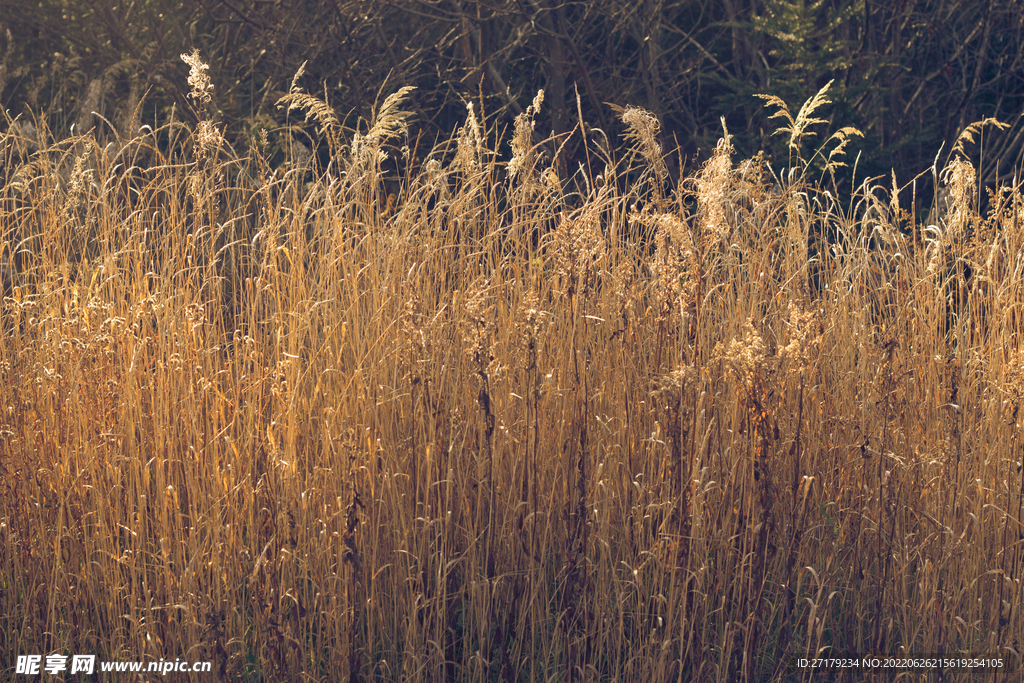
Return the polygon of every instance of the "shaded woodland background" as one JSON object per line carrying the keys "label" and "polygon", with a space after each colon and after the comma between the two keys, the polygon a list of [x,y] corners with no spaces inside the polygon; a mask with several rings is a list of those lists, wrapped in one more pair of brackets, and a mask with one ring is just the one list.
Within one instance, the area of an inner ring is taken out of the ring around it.
{"label": "shaded woodland background", "polygon": [[[0,20],[0,103],[11,117],[43,114],[57,137],[95,127],[100,137],[141,125],[167,122],[172,106],[178,118],[197,118],[183,89],[186,67],[178,56],[197,47],[215,79],[214,105],[229,141],[242,150],[263,128],[280,134],[285,116],[274,107],[302,63],[309,61],[301,84],[350,116],[346,122],[353,130],[383,96],[405,85],[417,86],[411,108],[421,117],[414,126],[426,148],[450,135],[464,120],[466,101],[477,101],[493,133],[502,133],[542,87],[547,93],[537,132],[567,133],[581,120],[607,134],[611,148],[622,124],[607,103],[645,107],[660,118],[663,147],[680,152],[671,163],[673,179],[713,150],[724,116],[740,157],[768,149],[773,167],[786,166],[786,147],[754,93],[771,93],[797,106],[834,78],[829,129],[852,125],[865,133],[856,177],[896,174],[901,184],[932,165],[944,141],[940,169],[956,135],[970,122],[993,116],[1012,125],[1007,131],[992,131],[983,142],[979,186],[1012,178],[1024,141],[1024,14],[1015,0],[798,1],[694,0],[511,1],[471,0],[264,0],[16,1],[4,0]],[[313,123],[272,137],[281,164],[293,140],[314,149],[317,136]],[[557,161],[570,171],[585,161],[580,136],[570,136]]]}

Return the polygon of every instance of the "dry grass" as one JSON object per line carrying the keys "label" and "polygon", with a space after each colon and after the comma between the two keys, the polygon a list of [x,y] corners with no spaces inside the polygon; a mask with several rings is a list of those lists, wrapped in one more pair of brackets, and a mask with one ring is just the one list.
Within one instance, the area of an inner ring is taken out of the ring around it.
{"label": "dry grass", "polygon": [[[1024,396],[1021,306],[1024,202],[1017,186],[995,194],[989,216],[979,217],[972,168],[964,155],[946,172],[952,202],[940,225],[919,225],[908,211],[914,189],[868,183],[844,203],[812,181],[799,147],[825,90],[793,119],[785,108],[794,171],[776,179],[761,158],[734,165],[728,133],[707,165],[676,188],[667,187],[653,116],[633,108],[622,110],[632,143],[622,160],[590,137],[592,167],[567,178],[539,154],[533,123],[541,97],[517,120],[508,163],[473,108],[453,140],[428,154],[387,146],[408,139],[401,90],[346,147],[331,107],[294,89],[281,105],[305,110],[321,124],[330,155],[271,169],[261,145],[237,155],[208,117],[191,129],[173,121],[101,147],[92,134],[54,143],[42,122],[12,124],[0,145],[6,177],[0,197],[5,295],[0,346],[0,534],[0,646],[9,672],[18,653],[95,653],[103,658],[212,660],[219,680],[810,681],[788,666],[787,654],[946,654],[1005,657],[1008,670],[983,680],[1013,680],[1019,668],[1024,527],[1019,413]],[[384,177],[395,161],[409,169],[392,197]],[[209,82],[192,55],[197,105]],[[846,144],[845,130],[815,153],[836,168],[827,144]],[[945,680],[982,680],[982,674],[952,671]]]}

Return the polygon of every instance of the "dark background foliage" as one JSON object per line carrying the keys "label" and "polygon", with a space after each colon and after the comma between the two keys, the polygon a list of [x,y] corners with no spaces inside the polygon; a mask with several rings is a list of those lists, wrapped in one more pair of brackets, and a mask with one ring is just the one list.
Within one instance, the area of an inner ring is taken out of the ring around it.
{"label": "dark background foliage", "polygon": [[[492,132],[501,133],[543,87],[547,93],[537,132],[568,133],[582,120],[608,136],[613,149],[622,124],[607,103],[642,106],[659,116],[665,148],[682,151],[669,161],[673,175],[715,146],[724,116],[741,156],[768,149],[776,169],[787,164],[788,150],[756,93],[778,94],[796,112],[805,100],[834,78],[827,130],[854,125],[866,134],[851,151],[860,154],[857,178],[895,173],[901,184],[932,165],[944,141],[940,169],[953,139],[970,122],[992,116],[1012,125],[1007,131],[990,130],[983,142],[982,183],[1011,178],[1022,155],[1024,92],[1024,14],[1015,0],[718,0],[513,0],[190,0],[182,3],[169,0],[3,0],[0,15],[0,103],[11,117],[43,114],[55,135],[96,125],[98,135],[125,134],[132,125],[164,123],[173,105],[179,117],[197,116],[185,97],[187,69],[178,56],[197,47],[215,83],[214,104],[229,140],[239,146],[263,129],[279,130],[286,117],[273,106],[303,62],[309,61],[301,85],[331,102],[352,129],[372,113],[375,101],[404,85],[417,85],[412,105],[420,117],[414,128],[427,148],[464,122],[466,101],[476,101]],[[571,169],[583,159],[580,135],[571,136],[558,161]],[[315,141],[317,131],[309,124],[304,133]],[[138,119],[127,116],[142,102]]]}

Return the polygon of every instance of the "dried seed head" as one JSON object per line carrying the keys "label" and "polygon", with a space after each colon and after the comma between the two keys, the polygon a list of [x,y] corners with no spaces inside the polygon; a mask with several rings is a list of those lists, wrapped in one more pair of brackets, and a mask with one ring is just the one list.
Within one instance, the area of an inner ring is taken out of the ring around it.
{"label": "dried seed head", "polygon": [[808,366],[812,361],[816,351],[820,346],[821,336],[823,332],[823,328],[818,310],[805,311],[793,302],[789,302],[789,328],[790,340],[788,344],[779,350],[779,357],[781,362],[789,364],[791,368],[797,371]]}
{"label": "dried seed head", "polygon": [[543,100],[544,90],[539,90],[532,104],[522,113],[517,116],[515,120],[513,137],[510,143],[513,155],[507,166],[508,177],[514,180],[518,177],[522,185],[528,187],[534,184],[534,170],[539,157],[533,145],[533,133],[535,126],[534,118]]}
{"label": "dried seed head", "polygon": [[743,327],[743,339],[734,339],[726,344],[719,344],[713,354],[713,359],[722,361],[733,371],[748,390],[755,390],[776,373],[779,358],[769,352],[763,339],[748,317]]}
{"label": "dried seed head", "polygon": [[706,163],[694,181],[696,196],[701,217],[701,232],[715,240],[721,239],[728,234],[729,228],[726,219],[726,208],[733,184],[733,172],[731,158],[733,148],[727,139],[720,140],[712,157]]}
{"label": "dried seed head", "polygon": [[195,48],[191,54],[181,54],[180,57],[184,62],[190,66],[190,73],[188,78],[188,82],[191,87],[191,91],[189,96],[205,105],[211,102],[211,97],[210,92],[214,89],[207,72],[209,66],[201,61],[198,50]]}
{"label": "dried seed head", "polygon": [[621,112],[621,119],[629,127],[625,137],[631,141],[633,148],[641,154],[660,181],[668,177],[668,171],[663,158],[659,135],[661,124],[653,114],[641,108],[630,106]]}
{"label": "dried seed head", "polygon": [[457,138],[458,146],[453,165],[463,171],[469,171],[478,168],[482,159],[482,153],[484,149],[483,140],[479,124],[475,115],[473,103],[469,102],[467,106],[468,114],[465,126],[460,128]]}

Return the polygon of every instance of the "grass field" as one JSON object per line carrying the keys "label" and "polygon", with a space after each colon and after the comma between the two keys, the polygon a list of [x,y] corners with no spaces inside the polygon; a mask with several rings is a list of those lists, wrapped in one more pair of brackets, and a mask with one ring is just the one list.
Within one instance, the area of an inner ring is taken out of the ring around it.
{"label": "grass field", "polygon": [[[165,679],[269,681],[893,681],[894,671],[813,672],[795,667],[791,656],[888,655],[1002,658],[1002,669],[946,669],[945,681],[1020,681],[1024,481],[1022,477],[1024,202],[1017,186],[993,190],[983,217],[970,159],[973,126],[939,175],[949,189],[950,203],[928,224],[918,216],[933,200],[883,177],[842,196],[827,189],[856,132],[845,128],[829,139],[813,115],[828,104],[824,90],[797,114],[767,98],[792,146],[788,163],[734,159],[727,131],[710,161],[671,187],[652,115],[632,107],[619,112],[631,135],[618,147],[584,124],[571,133],[588,151],[589,165],[567,170],[550,156],[564,140],[543,140],[532,121],[544,104],[540,95],[506,136],[485,127],[472,107],[462,129],[430,151],[407,130],[406,88],[387,98],[353,137],[326,103],[293,88],[278,114],[295,125],[308,113],[321,129],[318,149],[270,159],[289,129],[262,134],[245,150],[232,149],[209,115],[195,125],[172,121],[55,141],[43,122],[6,122],[0,213],[4,294],[0,343],[0,652],[11,679],[18,654],[95,654],[101,659],[211,661],[213,672]],[[197,57],[191,57],[193,95],[200,113],[209,81]],[[898,680],[940,680],[932,668]],[[806,153],[813,127],[822,146]]]}

